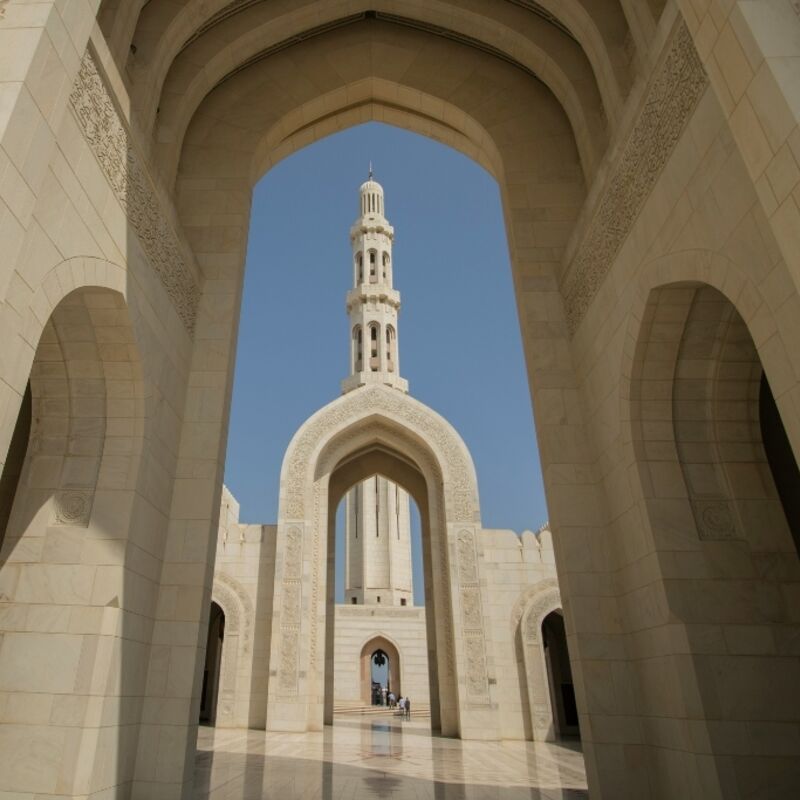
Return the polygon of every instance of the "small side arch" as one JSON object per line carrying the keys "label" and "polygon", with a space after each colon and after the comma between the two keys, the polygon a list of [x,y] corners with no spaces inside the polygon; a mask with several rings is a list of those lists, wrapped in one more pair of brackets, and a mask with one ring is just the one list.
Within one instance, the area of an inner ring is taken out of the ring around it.
{"label": "small side arch", "polygon": [[527,600],[519,621],[518,635],[522,651],[532,739],[536,741],[553,741],[556,737],[556,729],[553,706],[549,686],[548,671],[542,637],[542,623],[549,614],[562,608],[561,596],[557,586],[552,583],[544,586],[537,586]]}
{"label": "small side arch", "polygon": [[402,664],[399,646],[382,632],[377,632],[370,635],[363,643],[359,652],[359,670],[362,702],[366,705],[371,704],[371,664],[372,658],[376,651],[381,650],[386,654],[389,662],[389,675],[388,688],[399,697],[402,691]]}
{"label": "small side arch", "polygon": [[249,675],[251,662],[253,619],[254,612],[252,603],[243,588],[229,575],[216,575],[212,587],[211,601],[221,608],[225,616],[225,635],[222,647],[216,717],[216,727],[249,727]]}

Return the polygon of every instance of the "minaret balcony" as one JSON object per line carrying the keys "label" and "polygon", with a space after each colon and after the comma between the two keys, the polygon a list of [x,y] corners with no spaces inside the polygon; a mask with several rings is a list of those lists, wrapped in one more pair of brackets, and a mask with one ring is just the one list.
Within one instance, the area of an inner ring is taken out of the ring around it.
{"label": "minaret balcony", "polygon": [[394,228],[387,221],[384,217],[376,215],[369,215],[358,219],[353,225],[350,230],[350,235],[351,241],[355,241],[356,238],[367,233],[379,233],[385,235],[391,241],[394,237]]}
{"label": "minaret balcony", "polygon": [[383,283],[370,284],[366,283],[362,283],[349,291],[346,298],[346,305],[348,314],[353,307],[369,302],[378,302],[383,303],[395,309],[400,309],[400,293]]}
{"label": "minaret balcony", "polygon": [[380,371],[360,371],[354,373],[341,382],[341,390],[343,394],[363,386],[380,384],[408,393],[408,381],[400,377],[396,372]]}

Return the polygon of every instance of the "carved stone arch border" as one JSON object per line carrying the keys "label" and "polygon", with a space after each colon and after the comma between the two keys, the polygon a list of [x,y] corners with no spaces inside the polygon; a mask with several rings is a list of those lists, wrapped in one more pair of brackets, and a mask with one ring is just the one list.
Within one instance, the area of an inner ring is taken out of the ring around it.
{"label": "carved stone arch border", "polygon": [[449,521],[461,521],[480,524],[477,479],[471,457],[463,441],[455,430],[445,419],[423,404],[398,391],[381,386],[369,386],[347,394],[317,412],[303,424],[291,441],[284,459],[281,472],[280,518],[302,518],[313,501],[311,489],[319,456],[335,435],[373,415],[399,423],[399,428],[417,434],[435,459],[442,473],[442,480],[448,485],[453,505],[447,509]]}
{"label": "carved stone arch border", "polygon": [[321,652],[324,648],[326,550],[329,478],[339,464],[368,445],[384,445],[413,461],[424,477],[428,492],[436,615],[437,662],[439,686],[453,697],[442,697],[441,707],[450,717],[442,732],[467,738],[497,738],[496,727],[486,721],[494,719],[490,686],[491,665],[486,643],[485,590],[480,581],[480,515],[476,474],[469,452],[455,430],[437,413],[405,394],[383,386],[368,386],[342,396],[312,416],[297,432],[287,450],[282,467],[276,559],[276,573],[268,715],[268,730],[306,730],[321,727],[324,686]]}
{"label": "carved stone arch border", "polygon": [[211,601],[218,604],[225,615],[225,631],[222,648],[216,718],[216,726],[221,727],[247,727],[248,698],[240,697],[246,690],[240,677],[246,669],[246,661],[252,651],[252,633],[254,621],[254,607],[248,595],[236,580],[225,574],[219,574],[214,577],[211,597]]}
{"label": "carved stone arch border", "polygon": [[555,610],[562,608],[562,602],[559,590],[555,580],[549,579],[538,584],[527,592],[524,601],[524,606],[518,603],[512,615],[512,623],[515,629],[519,626],[519,634],[522,646],[529,702],[532,734],[535,741],[554,741],[555,735],[554,712],[552,706],[544,649],[541,636],[542,624],[546,616]]}

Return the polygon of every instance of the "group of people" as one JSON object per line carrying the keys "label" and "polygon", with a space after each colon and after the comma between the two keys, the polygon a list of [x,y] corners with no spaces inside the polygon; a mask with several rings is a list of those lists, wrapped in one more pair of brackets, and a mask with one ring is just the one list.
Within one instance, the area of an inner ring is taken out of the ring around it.
{"label": "group of people", "polygon": [[386,706],[392,709],[398,709],[401,716],[405,719],[410,719],[411,713],[411,699],[405,696],[397,697],[394,692],[388,691],[386,687],[375,681],[372,687],[372,701],[373,705],[381,705]]}

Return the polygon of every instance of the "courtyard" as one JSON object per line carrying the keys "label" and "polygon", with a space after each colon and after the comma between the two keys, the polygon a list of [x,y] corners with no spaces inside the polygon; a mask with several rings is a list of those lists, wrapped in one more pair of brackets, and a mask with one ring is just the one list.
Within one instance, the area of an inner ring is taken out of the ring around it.
{"label": "courtyard", "polygon": [[494,742],[465,741],[432,736],[426,719],[404,721],[390,713],[376,716],[337,715],[334,726],[325,726],[324,731],[292,734],[203,727],[199,729],[193,800],[371,800],[381,798],[396,800],[580,800],[588,797],[582,754],[576,746],[566,742],[553,743],[516,741]]}

